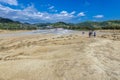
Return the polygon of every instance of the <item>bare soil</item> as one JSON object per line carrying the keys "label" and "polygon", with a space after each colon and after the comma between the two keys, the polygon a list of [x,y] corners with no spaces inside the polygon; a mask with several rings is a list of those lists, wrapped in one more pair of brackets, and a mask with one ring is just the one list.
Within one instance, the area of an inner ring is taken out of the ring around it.
{"label": "bare soil", "polygon": [[75,33],[67,35],[64,35],[58,36],[50,34],[28,35],[10,37],[6,37],[4,38],[0,37],[0,80],[120,80],[120,40],[115,40],[108,37],[103,38],[103,35],[100,36],[95,38],[89,38],[86,36],[82,35],[78,32]]}

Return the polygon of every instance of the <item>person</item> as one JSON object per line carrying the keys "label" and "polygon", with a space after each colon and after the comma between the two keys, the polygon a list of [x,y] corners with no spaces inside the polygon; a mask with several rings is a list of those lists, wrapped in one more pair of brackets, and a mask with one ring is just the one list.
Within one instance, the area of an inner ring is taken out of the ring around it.
{"label": "person", "polygon": [[91,37],[92,33],[92,31],[89,31],[89,37]]}
{"label": "person", "polygon": [[83,31],[82,34],[83,35],[86,33]]}
{"label": "person", "polygon": [[93,36],[96,37],[96,33],[95,30]]}

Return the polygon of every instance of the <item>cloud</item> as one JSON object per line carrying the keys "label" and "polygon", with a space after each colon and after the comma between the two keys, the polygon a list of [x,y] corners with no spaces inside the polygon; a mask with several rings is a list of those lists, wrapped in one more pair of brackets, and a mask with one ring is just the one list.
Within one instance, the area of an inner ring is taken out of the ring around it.
{"label": "cloud", "polygon": [[81,17],[85,16],[85,13],[84,12],[81,12],[77,15]]}
{"label": "cloud", "polygon": [[75,17],[75,11],[70,12],[64,11],[64,10],[58,13],[54,13],[54,14],[46,12],[41,12],[37,10],[34,6],[34,5],[29,6],[23,9],[15,9],[1,5],[0,6],[0,16],[3,17],[8,18],[19,21],[24,22],[36,23],[39,22],[50,22],[65,21],[69,21]]}
{"label": "cloud", "polygon": [[49,6],[48,10],[51,12],[56,12],[59,11],[55,9],[55,6]]}
{"label": "cloud", "polygon": [[92,17],[96,18],[103,18],[105,16],[103,15],[97,15]]}
{"label": "cloud", "polygon": [[76,11],[74,11],[70,13],[72,14],[72,15],[76,13]]}
{"label": "cloud", "polygon": [[10,4],[8,5],[13,5],[17,6],[18,5],[18,1],[16,0],[0,0],[1,3]]}
{"label": "cloud", "polygon": [[47,9],[54,9],[56,7],[53,6],[51,6]]}
{"label": "cloud", "polygon": [[75,16],[72,14],[71,13],[73,12],[69,13],[66,11],[61,11],[60,13],[56,14],[55,13],[56,17],[60,17],[64,19],[67,18],[71,18]]}

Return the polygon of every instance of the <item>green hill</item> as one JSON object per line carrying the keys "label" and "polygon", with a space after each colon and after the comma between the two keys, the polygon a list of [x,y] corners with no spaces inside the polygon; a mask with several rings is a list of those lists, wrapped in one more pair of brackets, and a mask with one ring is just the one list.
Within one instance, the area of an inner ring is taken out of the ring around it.
{"label": "green hill", "polygon": [[14,21],[10,19],[6,18],[4,18],[0,17],[0,29],[14,30],[27,30],[36,29],[36,27],[37,26],[26,23],[22,23],[18,21]]}
{"label": "green hill", "polygon": [[54,28],[62,28],[76,30],[89,30],[94,29],[92,30],[97,29],[120,29],[120,20],[112,20],[100,22],[86,21],[87,22],[75,23],[77,24],[73,23],[67,23],[63,22],[49,23],[41,23],[33,24],[27,23],[23,23],[16,21],[10,20],[12,19],[2,18],[0,16],[0,29],[16,30],[25,30],[23,29],[27,30],[25,29],[29,30],[38,29],[38,28],[40,29],[44,29],[49,28],[46,26],[52,26]]}

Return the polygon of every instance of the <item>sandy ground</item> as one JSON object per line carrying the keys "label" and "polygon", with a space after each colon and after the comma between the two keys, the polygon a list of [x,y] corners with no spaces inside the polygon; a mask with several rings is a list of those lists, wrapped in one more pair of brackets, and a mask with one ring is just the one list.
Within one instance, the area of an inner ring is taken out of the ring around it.
{"label": "sandy ground", "polygon": [[0,34],[4,34],[13,33],[24,32],[29,31],[31,30],[1,30],[0,28]]}
{"label": "sandy ground", "polygon": [[28,35],[9,37],[3,37],[5,38],[0,37],[0,80],[120,80],[120,40],[114,40],[103,36],[95,38],[89,38],[85,35],[82,35],[78,32],[75,33],[67,35],[62,35],[58,36],[51,34]]}

